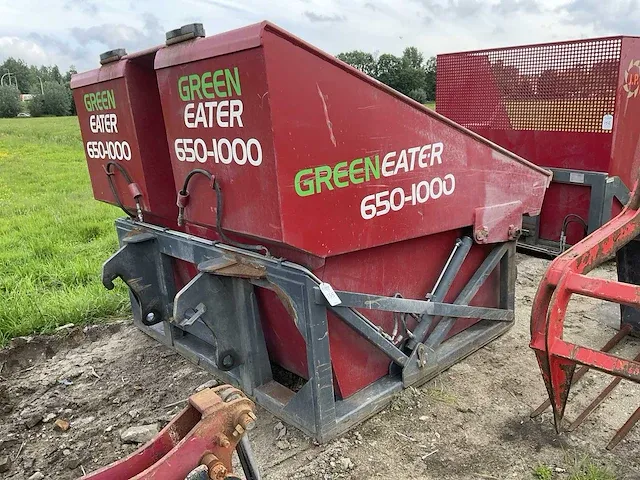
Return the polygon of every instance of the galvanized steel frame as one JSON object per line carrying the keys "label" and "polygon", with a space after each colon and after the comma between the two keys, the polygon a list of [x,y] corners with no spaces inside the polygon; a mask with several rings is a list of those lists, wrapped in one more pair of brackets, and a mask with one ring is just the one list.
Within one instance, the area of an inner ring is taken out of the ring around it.
{"label": "galvanized steel frame", "polygon": [[[453,304],[431,300],[415,300],[340,291],[336,292],[342,303],[332,307],[319,289],[320,280],[311,272],[298,264],[128,219],[117,219],[116,226],[122,248],[103,265],[103,284],[113,289],[113,280],[119,276],[130,288],[135,324],[146,333],[227,382],[236,385],[263,407],[321,442],[330,440],[383,408],[395,393],[408,385],[420,385],[505,332],[514,322],[515,260],[515,242],[497,244]],[[274,381],[253,286],[274,290],[291,314],[307,346],[308,380],[297,393]],[[391,361],[389,374],[346,399],[335,399],[327,323],[327,311],[332,312],[387,356]],[[442,317],[431,334],[411,348],[395,344],[390,337],[355,308],[364,308],[418,314],[422,317]],[[468,306],[470,300],[495,268],[500,270],[500,308]],[[172,259],[179,259],[199,266],[200,273],[178,293],[173,281]],[[457,318],[480,318],[479,322],[448,339],[444,340]],[[216,270],[212,265],[232,265],[231,270]],[[444,274],[455,276],[457,268],[448,273],[445,268]],[[233,271],[233,264],[241,267]]]}

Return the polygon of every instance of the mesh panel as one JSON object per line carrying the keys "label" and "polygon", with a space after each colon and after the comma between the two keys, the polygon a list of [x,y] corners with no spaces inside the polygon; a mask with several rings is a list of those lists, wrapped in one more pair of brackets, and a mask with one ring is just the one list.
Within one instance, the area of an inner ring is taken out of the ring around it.
{"label": "mesh panel", "polygon": [[471,128],[589,132],[605,132],[602,128],[603,115],[614,115],[617,80],[622,38],[608,38],[561,43],[516,47],[474,52],[439,55],[437,59],[437,110],[462,125]]}

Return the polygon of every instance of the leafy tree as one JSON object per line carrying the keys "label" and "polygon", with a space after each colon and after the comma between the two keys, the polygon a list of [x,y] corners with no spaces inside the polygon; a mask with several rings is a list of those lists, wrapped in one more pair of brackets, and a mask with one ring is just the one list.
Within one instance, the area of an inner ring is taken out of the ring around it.
{"label": "leafy tree", "polygon": [[377,62],[372,54],[356,50],[354,51],[337,54],[337,58],[354,67],[366,74],[375,78],[377,74]]}
{"label": "leafy tree", "polygon": [[7,85],[9,76],[11,77],[11,84],[17,83],[18,88],[20,93],[26,93],[30,90],[31,80],[30,69],[24,61],[10,57],[5,60],[0,66],[0,77],[8,73],[12,74],[4,77],[4,84]]}
{"label": "leafy tree", "polygon": [[411,91],[408,96],[418,102],[423,104],[428,102],[429,98],[426,92],[423,88],[418,88]]}
{"label": "leafy tree", "polygon": [[44,94],[36,94],[29,104],[29,110],[32,116],[40,116],[45,115],[60,116],[69,115],[71,112],[71,94],[69,89],[63,85],[53,81],[48,81],[43,84],[44,90]]}
{"label": "leafy tree", "polygon": [[0,117],[8,118],[17,116],[20,111],[20,94],[18,89],[14,86],[9,86],[5,85],[0,87]]}
{"label": "leafy tree", "polygon": [[432,57],[425,60],[424,55],[415,47],[406,47],[401,58],[390,54],[383,54],[376,60],[374,55],[360,51],[355,51],[342,53],[336,56],[340,59],[402,93],[424,103],[435,100],[436,58]]}

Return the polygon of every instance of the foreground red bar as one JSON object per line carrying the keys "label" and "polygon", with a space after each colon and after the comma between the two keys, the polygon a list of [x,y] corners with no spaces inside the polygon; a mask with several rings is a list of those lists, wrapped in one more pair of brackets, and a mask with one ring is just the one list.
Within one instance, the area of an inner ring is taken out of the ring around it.
{"label": "foreground red bar", "polygon": [[[640,191],[637,185],[629,203],[618,216],[553,261],[549,267],[535,297],[531,320],[531,347],[535,351],[549,395],[557,431],[561,432],[564,413],[576,366],[580,364],[621,378],[640,383],[640,361],[621,358],[608,352],[609,344],[616,343],[621,335],[617,333],[615,342],[610,341],[601,351],[563,341],[563,333],[565,317],[572,293],[621,304],[621,331],[624,335],[640,333],[637,321],[640,304],[640,289],[637,285],[585,276],[592,270],[617,255],[619,263],[619,276],[630,278],[625,269],[637,269],[636,262],[638,247],[636,238],[640,232]],[[613,448],[635,423],[638,415],[634,414],[616,436],[608,448]],[[608,388],[574,423],[574,427],[607,396],[617,383]],[[542,406],[535,413],[542,412]]]}
{"label": "foreground red bar", "polygon": [[183,480],[201,464],[208,470],[209,478],[216,480],[235,478],[230,476],[233,472],[231,460],[232,453],[240,441],[245,430],[254,424],[253,403],[236,389],[227,384],[213,389],[206,389],[189,397],[189,405],[178,415],[153,439],[127,457],[83,477],[84,480],[114,480],[118,479],[147,480]]}

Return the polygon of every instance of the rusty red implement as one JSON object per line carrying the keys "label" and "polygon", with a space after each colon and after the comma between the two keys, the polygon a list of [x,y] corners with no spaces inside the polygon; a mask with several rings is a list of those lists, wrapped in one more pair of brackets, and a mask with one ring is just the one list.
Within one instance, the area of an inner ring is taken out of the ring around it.
{"label": "rusty red implement", "polygon": [[[590,368],[635,382],[640,384],[640,357],[630,360],[619,357],[609,352],[626,334],[638,333],[638,308],[640,304],[640,286],[630,283],[602,279],[586,276],[590,271],[618,255],[618,279],[638,283],[631,266],[638,247],[636,239],[640,233],[640,191],[637,184],[631,200],[619,215],[554,260],[549,267],[540,285],[534,301],[531,320],[531,348],[535,351],[543,376],[553,410],[556,429],[560,433],[568,396],[577,364],[584,365],[575,375],[576,382]],[[563,328],[568,305],[573,293],[620,304],[622,314],[620,331],[599,351],[563,340]],[[574,428],[603,401],[618,383],[616,378],[570,426]],[[619,431],[607,448],[612,449],[628,432],[638,420],[637,411]],[[547,407],[544,403],[533,414],[539,414]]]}
{"label": "rusty red implement", "polygon": [[234,478],[231,461],[232,453],[241,440],[243,433],[253,425],[256,417],[253,412],[254,404],[238,390],[228,385],[224,385],[211,389],[206,389],[189,397],[189,405],[179,414],[154,438],[126,458],[113,463],[83,477],[84,480],[107,480],[122,479],[145,480],[182,480],[198,467],[207,471],[207,478],[221,480]]}

